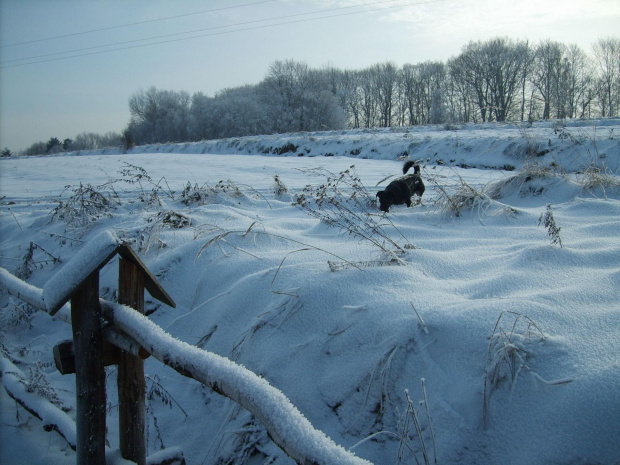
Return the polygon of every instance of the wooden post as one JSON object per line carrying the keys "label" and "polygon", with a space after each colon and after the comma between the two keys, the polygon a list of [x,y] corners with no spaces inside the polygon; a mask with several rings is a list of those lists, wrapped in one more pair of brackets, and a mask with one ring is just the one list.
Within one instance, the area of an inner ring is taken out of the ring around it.
{"label": "wooden post", "polygon": [[[146,465],[145,422],[145,397],[146,385],[144,375],[144,364],[141,358],[124,351],[120,351],[118,366],[118,379],[117,383],[119,403],[119,437],[120,450],[123,458],[134,462],[138,465]],[[140,313],[144,313],[144,275],[138,266],[129,260],[119,257],[119,303],[130,306]]]}
{"label": "wooden post", "polygon": [[105,465],[106,406],[105,391],[105,374],[103,362],[103,341],[101,327],[101,311],[99,301],[99,272],[94,270],[71,297],[71,314],[75,356],[76,377],[76,452],[78,465]]}

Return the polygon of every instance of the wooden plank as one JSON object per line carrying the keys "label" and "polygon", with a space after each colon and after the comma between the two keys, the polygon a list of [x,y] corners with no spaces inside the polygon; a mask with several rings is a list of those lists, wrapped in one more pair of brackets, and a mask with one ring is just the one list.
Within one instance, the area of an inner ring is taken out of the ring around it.
{"label": "wooden plank", "polygon": [[[145,418],[145,399],[146,387],[144,375],[144,362],[140,357],[124,351],[120,351],[118,367],[118,379],[117,383],[119,403],[119,448],[124,459],[132,461],[139,465],[146,465]],[[140,313],[144,313],[144,286],[145,278],[144,269],[132,261],[121,256],[119,263],[119,303],[130,306]]]}
{"label": "wooden plank", "polygon": [[105,374],[103,362],[103,340],[101,328],[101,309],[99,303],[99,275],[96,270],[88,276],[73,295],[71,301],[71,310],[76,372],[76,452],[78,465],[105,465],[106,406],[105,391]]}
{"label": "wooden plank", "polygon": [[128,243],[124,242],[117,249],[119,255],[137,265],[142,271],[144,275],[144,286],[152,297],[171,307],[175,308],[176,304],[173,300],[138,256],[133,250]]}

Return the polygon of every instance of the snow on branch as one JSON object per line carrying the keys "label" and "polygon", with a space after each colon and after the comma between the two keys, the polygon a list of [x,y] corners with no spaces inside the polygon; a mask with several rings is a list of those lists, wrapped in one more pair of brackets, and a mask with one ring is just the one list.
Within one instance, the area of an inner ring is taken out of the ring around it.
{"label": "snow on branch", "polygon": [[102,307],[104,317],[114,324],[144,347],[156,358],[185,376],[195,379],[239,404],[253,414],[266,428],[274,442],[299,464],[317,464],[368,465],[370,462],[360,458],[335,443],[323,433],[315,429],[311,424],[283,393],[249,370],[223,357],[190,345],[171,336],[144,316],[127,306],[106,302]]}
{"label": "snow on branch", "polygon": [[[5,288],[9,294],[13,295],[21,300],[38,309],[46,312],[48,311],[43,300],[43,290],[24,281],[18,278],[5,269],[0,266],[0,286]],[[67,303],[54,315],[61,320],[71,324],[70,307]]]}
{"label": "snow on branch", "polygon": [[76,426],[74,421],[63,411],[48,400],[34,392],[29,391],[24,373],[5,357],[0,357],[0,376],[6,391],[10,396],[30,413],[41,420],[46,431],[56,430],[69,444],[72,449],[76,450]]}
{"label": "snow on branch", "polygon": [[5,269],[0,267],[0,284],[6,288],[9,293],[38,309],[45,310],[45,306],[42,289],[36,287],[18,278]]}

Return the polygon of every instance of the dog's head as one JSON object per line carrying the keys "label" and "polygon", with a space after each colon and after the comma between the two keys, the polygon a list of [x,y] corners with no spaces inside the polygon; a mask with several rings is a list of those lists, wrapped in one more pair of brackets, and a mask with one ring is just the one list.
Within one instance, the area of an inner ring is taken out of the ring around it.
{"label": "dog's head", "polygon": [[380,191],[378,192],[377,192],[376,196],[379,200],[380,206],[380,210],[384,212],[388,212],[390,207],[392,204],[392,197],[389,192],[384,191]]}

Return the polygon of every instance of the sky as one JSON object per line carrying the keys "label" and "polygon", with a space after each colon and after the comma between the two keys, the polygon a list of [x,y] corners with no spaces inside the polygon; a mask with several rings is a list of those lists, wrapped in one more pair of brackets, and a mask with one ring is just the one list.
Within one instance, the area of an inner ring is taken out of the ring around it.
{"label": "sky", "polygon": [[576,44],[589,54],[593,43],[602,38],[617,37],[620,24],[620,2],[616,0],[204,0],[52,0],[0,0],[0,145],[15,152],[52,137],[71,138],[82,132],[121,132],[130,120],[128,101],[132,94],[152,86],[163,89],[212,95],[223,89],[261,82],[273,61],[291,59],[319,68],[330,65],[341,69],[362,69],[377,63],[392,62],[400,66],[432,60],[445,61],[454,56],[470,41],[483,41],[500,36],[535,42],[548,39],[568,44]]}

